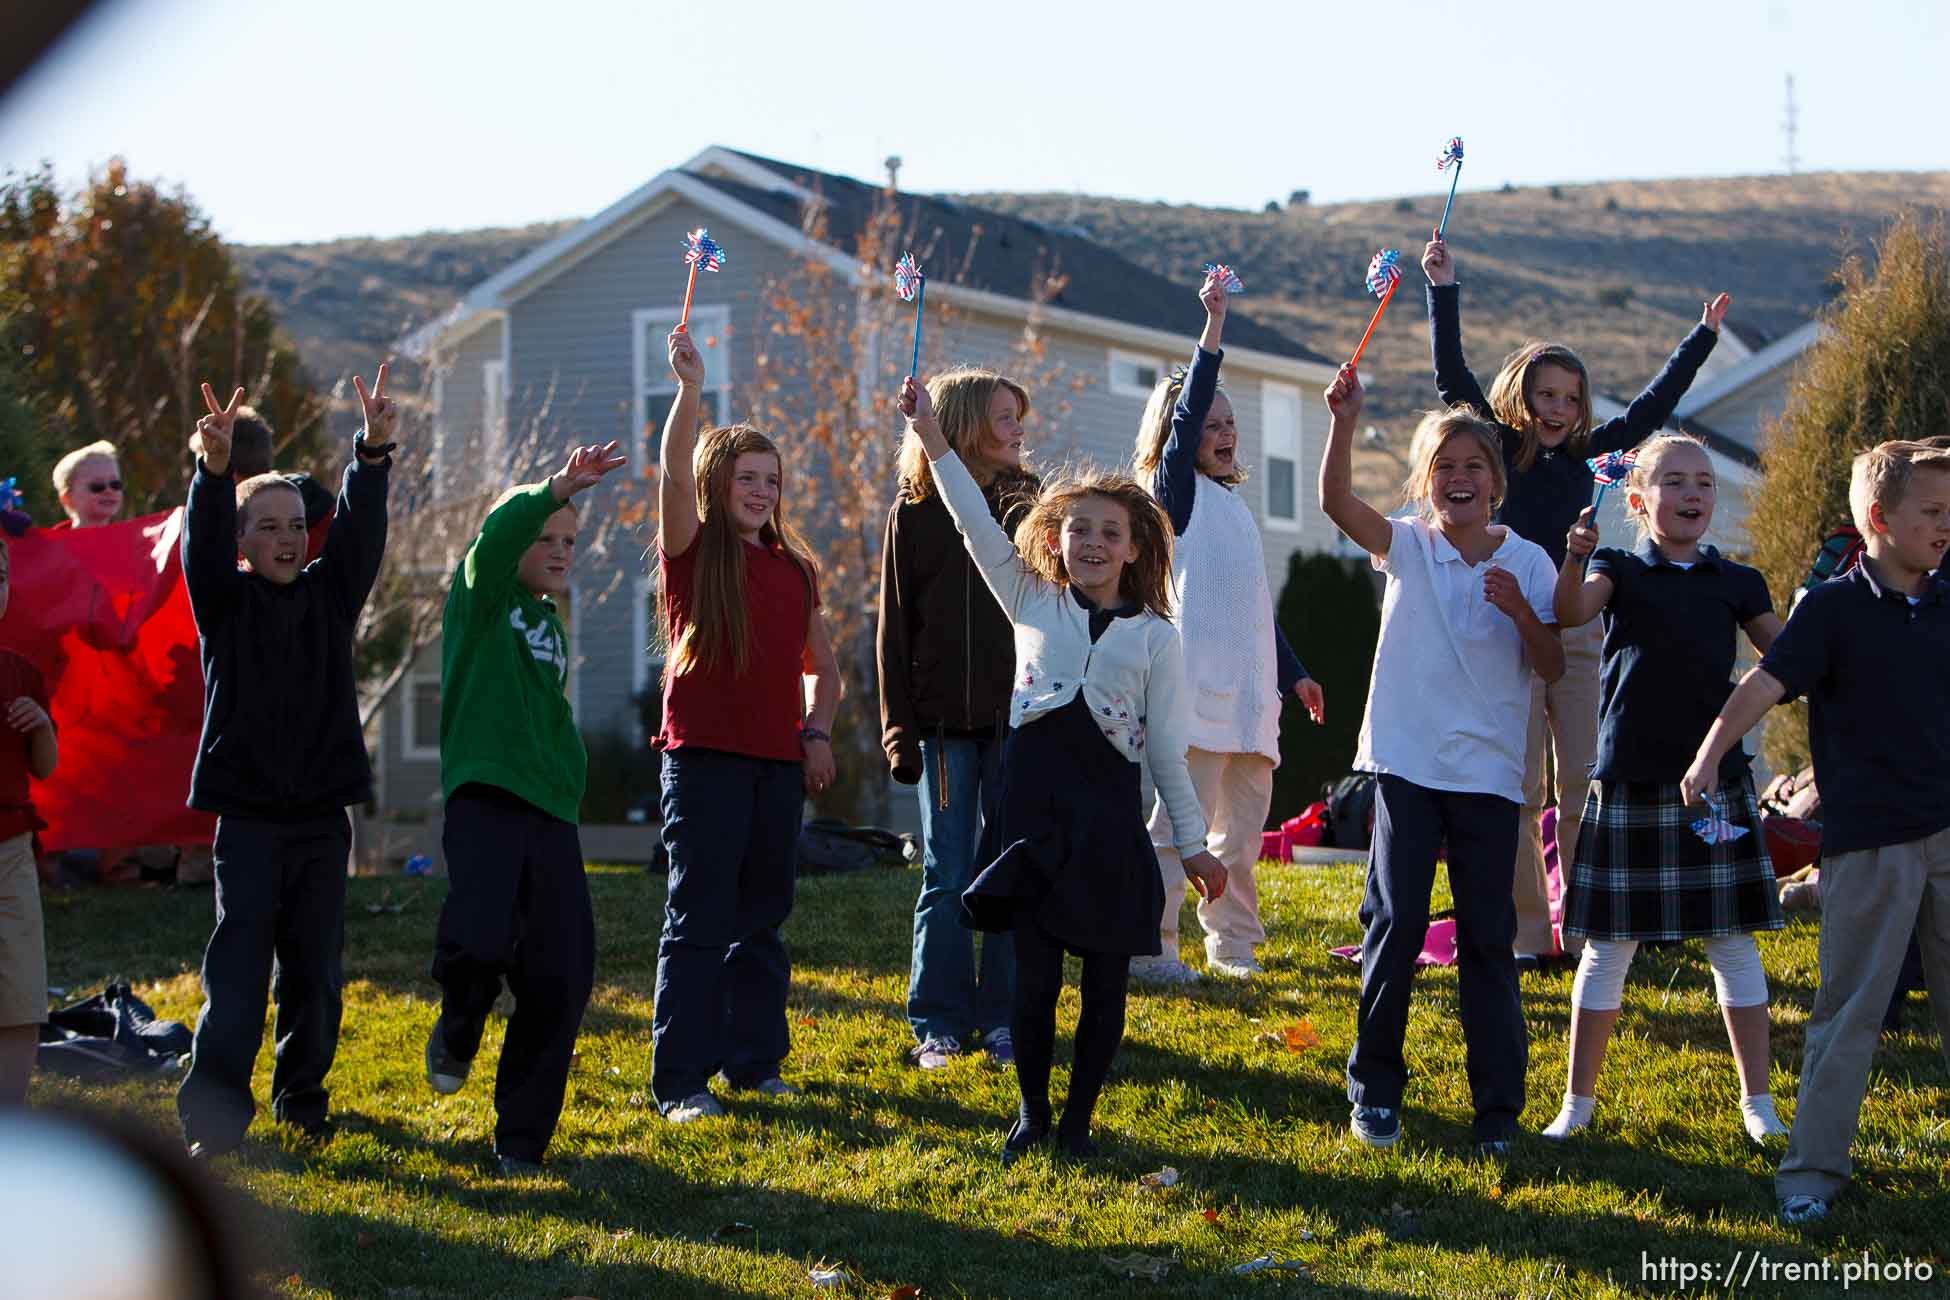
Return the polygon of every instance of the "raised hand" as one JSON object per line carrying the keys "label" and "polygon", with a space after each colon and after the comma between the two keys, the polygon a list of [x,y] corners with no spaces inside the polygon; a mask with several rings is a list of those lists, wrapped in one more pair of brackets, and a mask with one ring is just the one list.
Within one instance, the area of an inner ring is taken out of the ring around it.
{"label": "raised hand", "polygon": [[219,406],[214,390],[206,381],[200,388],[209,413],[199,419],[190,441],[191,452],[202,458],[205,467],[211,474],[220,475],[228,472],[232,441],[232,432],[238,409],[244,404],[245,388],[237,387],[226,406]]}
{"label": "raised hand", "polygon": [[1455,283],[1455,267],[1445,241],[1440,235],[1435,235],[1426,246],[1420,262],[1430,285],[1448,285]]}
{"label": "raised hand", "polygon": [[1357,373],[1351,365],[1344,365],[1339,368],[1335,381],[1325,390],[1325,399],[1331,415],[1337,419],[1352,420],[1359,414],[1364,398],[1364,390]]}
{"label": "raised hand", "polygon": [[1223,319],[1229,306],[1229,296],[1224,286],[1224,277],[1215,271],[1206,276],[1199,293],[1199,297],[1208,315],[1215,319]]}
{"label": "raised hand", "polygon": [[1303,678],[1294,686],[1294,694],[1303,704],[1315,725],[1324,725],[1324,692],[1318,682],[1311,678]]}
{"label": "raised hand", "polygon": [[8,725],[17,732],[24,734],[52,725],[48,716],[39,704],[28,695],[18,696],[8,707],[6,717]]}
{"label": "raised hand", "polygon": [[1228,873],[1222,862],[1209,852],[1201,851],[1182,859],[1182,866],[1193,888],[1207,901],[1215,901],[1224,894],[1227,885]]}
{"label": "raised hand", "polygon": [[669,366],[681,385],[700,389],[705,381],[705,370],[702,357],[688,331],[680,328],[669,333],[667,340]]}
{"label": "raised hand", "polygon": [[896,405],[909,424],[917,426],[931,422],[934,418],[931,396],[925,386],[919,382],[914,375],[905,378],[897,396]]}
{"label": "raised hand", "polygon": [[1704,305],[1701,320],[1701,324],[1717,332],[1730,306],[1731,300],[1729,293],[1722,292]]}
{"label": "raised hand", "polygon": [[1586,507],[1580,513],[1577,521],[1567,535],[1565,548],[1570,556],[1581,559],[1588,557],[1595,551],[1599,540],[1599,531],[1594,518],[1594,507]]}
{"label": "raised hand", "polygon": [[571,452],[563,469],[551,477],[551,489],[558,500],[566,502],[575,495],[596,485],[607,474],[625,464],[627,459],[620,451],[620,442],[613,440],[603,446],[589,445],[575,447]]}
{"label": "raised hand", "polygon": [[369,394],[360,376],[355,373],[352,381],[361,403],[365,442],[375,447],[394,443],[398,425],[399,407],[396,401],[384,395],[389,372],[389,364],[381,362],[373,387]]}
{"label": "raised hand", "polygon": [[1527,605],[1518,580],[1509,571],[1498,566],[1493,566],[1487,570],[1484,579],[1484,594],[1487,601],[1514,620]]}

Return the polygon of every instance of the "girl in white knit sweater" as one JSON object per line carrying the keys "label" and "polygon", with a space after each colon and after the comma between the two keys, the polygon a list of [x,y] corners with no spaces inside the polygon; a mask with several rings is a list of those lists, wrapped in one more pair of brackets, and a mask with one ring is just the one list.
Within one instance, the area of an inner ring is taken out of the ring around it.
{"label": "girl in white knit sweater", "polygon": [[977,929],[1014,932],[1017,960],[1013,1037],[1020,1096],[1019,1114],[1003,1144],[1005,1164],[1051,1137],[1049,1082],[1064,951],[1082,958],[1081,1001],[1069,1095],[1054,1143],[1072,1156],[1096,1154],[1088,1133],[1094,1106],[1122,1038],[1130,957],[1157,953],[1162,891],[1139,803],[1140,765],[1146,765],[1170,815],[1183,868],[1203,897],[1216,898],[1225,890],[1226,868],[1204,848],[1206,830],[1185,764],[1184,670],[1179,639],[1166,615],[1171,543],[1168,521],[1141,488],[1128,477],[1096,475],[1045,484],[1011,539],[992,517],[981,491],[942,436],[925,389],[911,375],[900,390],[899,407],[929,456],[937,485],[986,583],[1012,621],[1016,640],[1016,669],[1000,813],[987,827],[976,861],[986,865],[962,898],[965,921]]}

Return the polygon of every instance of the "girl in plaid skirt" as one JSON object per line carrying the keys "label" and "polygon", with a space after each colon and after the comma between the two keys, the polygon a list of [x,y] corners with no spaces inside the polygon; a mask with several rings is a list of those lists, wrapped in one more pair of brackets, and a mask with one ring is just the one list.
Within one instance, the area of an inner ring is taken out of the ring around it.
{"label": "girl in plaid skirt", "polygon": [[1768,992],[1753,934],[1783,927],[1746,754],[1737,744],[1721,763],[1721,801],[1701,824],[1678,789],[1697,746],[1732,690],[1737,631],[1764,654],[1781,628],[1762,575],[1701,543],[1715,508],[1715,473],[1704,445],[1689,437],[1661,433],[1643,444],[1626,484],[1628,515],[1642,537],[1636,550],[1600,549],[1591,507],[1570,531],[1553,604],[1558,621],[1570,629],[1603,615],[1599,744],[1568,888],[1564,933],[1587,939],[1574,986],[1567,1090],[1561,1111],[1542,1135],[1559,1140],[1592,1122],[1596,1081],[1619,1010],[1624,979],[1639,942],[1704,939],[1740,1082],[1743,1126],[1755,1141],[1786,1134],[1768,1092],[1769,1045]]}

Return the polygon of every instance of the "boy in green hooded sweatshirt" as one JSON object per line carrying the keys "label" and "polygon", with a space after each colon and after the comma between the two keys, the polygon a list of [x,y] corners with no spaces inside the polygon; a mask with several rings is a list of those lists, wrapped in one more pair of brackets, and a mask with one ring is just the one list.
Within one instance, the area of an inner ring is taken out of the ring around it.
{"label": "boy in green hooded sweatshirt", "polygon": [[436,1093],[454,1093],[464,1085],[504,978],[515,999],[497,1071],[495,1148],[503,1174],[535,1173],[559,1118],[580,1021],[594,981],[594,929],[577,828],[587,757],[566,698],[568,644],[553,599],[567,592],[579,518],[572,499],[626,461],[613,443],[575,448],[563,469],[543,482],[512,488],[499,498],[454,574],[443,616],[441,752],[446,811],[442,845],[451,885],[439,919],[432,975],[443,989],[443,1005],[424,1049],[427,1079]]}

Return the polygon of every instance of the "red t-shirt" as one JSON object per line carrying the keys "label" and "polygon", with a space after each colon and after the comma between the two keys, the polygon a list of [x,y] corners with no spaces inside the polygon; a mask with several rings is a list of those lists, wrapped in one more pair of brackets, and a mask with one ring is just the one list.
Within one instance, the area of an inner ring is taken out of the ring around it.
{"label": "red t-shirt", "polygon": [[[47,828],[36,813],[30,798],[28,764],[29,737],[8,727],[0,727],[0,840],[9,839],[21,834]],[[0,713],[22,696],[31,697],[45,712],[50,709],[42,672],[26,659],[11,650],[0,650]]]}
{"label": "red t-shirt", "polygon": [[[731,752],[758,758],[797,761],[802,757],[798,738],[804,716],[803,659],[811,610],[818,606],[817,586],[781,546],[745,545],[745,600],[752,631],[752,651],[746,673],[740,675],[729,664],[664,676],[664,726],[655,744],[667,750],[686,746]],[[660,576],[674,641],[690,621],[697,542],[677,558],[659,553]]]}

